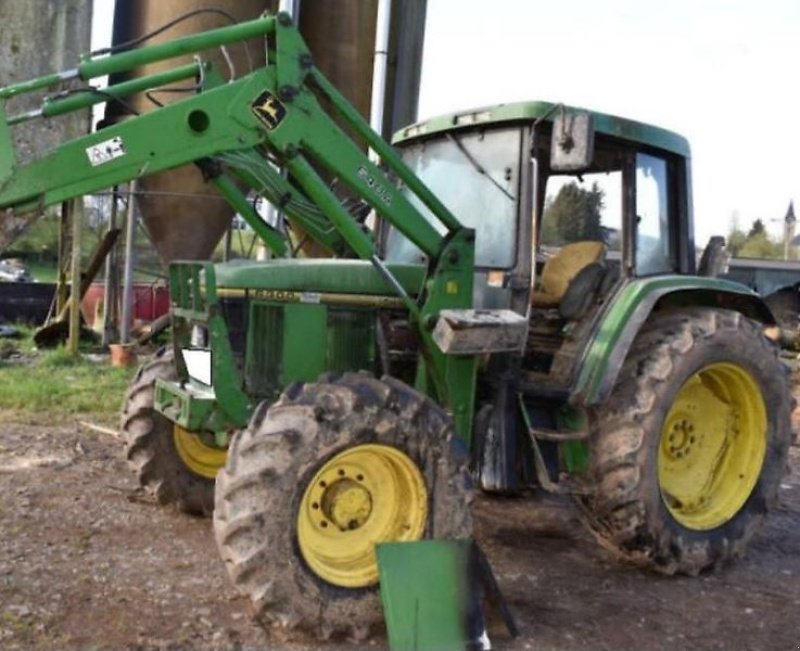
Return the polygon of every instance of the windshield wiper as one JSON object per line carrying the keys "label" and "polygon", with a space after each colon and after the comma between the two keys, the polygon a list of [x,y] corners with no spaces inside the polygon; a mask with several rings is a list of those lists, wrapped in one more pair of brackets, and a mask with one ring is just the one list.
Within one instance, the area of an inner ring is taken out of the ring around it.
{"label": "windshield wiper", "polygon": [[506,195],[510,200],[515,201],[515,197],[511,194],[495,180],[477,160],[473,156],[465,147],[461,141],[452,133],[447,133],[446,136],[450,141],[454,143],[459,150],[478,173],[485,176],[491,181],[493,185]]}

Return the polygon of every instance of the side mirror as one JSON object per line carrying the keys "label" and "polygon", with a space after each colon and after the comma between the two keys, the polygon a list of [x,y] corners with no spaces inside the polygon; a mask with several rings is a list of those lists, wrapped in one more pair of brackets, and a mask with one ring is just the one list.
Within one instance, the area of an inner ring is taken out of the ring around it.
{"label": "side mirror", "polygon": [[553,124],[550,167],[555,171],[574,172],[589,169],[593,162],[594,138],[593,119],[588,113],[570,113],[562,110],[555,118]]}

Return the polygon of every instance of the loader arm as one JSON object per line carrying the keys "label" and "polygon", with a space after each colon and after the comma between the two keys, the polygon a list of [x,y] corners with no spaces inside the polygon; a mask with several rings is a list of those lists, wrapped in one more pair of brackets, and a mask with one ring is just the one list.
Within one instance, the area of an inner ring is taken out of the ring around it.
{"label": "loader arm", "polygon": [[[235,181],[244,183],[279,207],[309,235],[334,252],[370,260],[390,289],[402,298],[423,340],[424,369],[418,383],[468,419],[474,387],[474,356],[446,356],[434,343],[431,335],[441,310],[471,308],[474,261],[474,233],[463,226],[315,67],[308,48],[287,14],[265,15],[261,18],[160,44],[82,61],[77,68],[0,89],[0,205],[7,219],[153,173],[194,162],[275,253],[284,256],[287,248],[284,236],[264,223],[251,207]],[[198,79],[197,94],[124,120],[89,135],[67,141],[41,159],[24,165],[15,162],[10,127],[29,120],[43,119],[188,78]],[[9,118],[5,109],[7,99],[72,79],[89,80],[156,62],[263,35],[266,42],[266,65],[229,82],[209,63],[201,61],[97,91],[90,88],[50,97],[36,110]],[[380,258],[373,236],[343,205],[320,174],[328,172],[422,250],[429,260],[428,277],[420,297],[410,298]],[[383,165],[404,187],[403,191],[362,151],[353,138],[363,139],[380,157]],[[445,228],[442,235],[407,199],[413,194]],[[272,164],[287,170],[289,181]]]}

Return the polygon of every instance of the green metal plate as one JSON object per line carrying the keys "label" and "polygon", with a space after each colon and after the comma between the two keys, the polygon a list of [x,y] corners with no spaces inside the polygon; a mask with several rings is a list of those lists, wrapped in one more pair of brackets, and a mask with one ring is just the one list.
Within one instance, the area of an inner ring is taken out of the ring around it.
{"label": "green metal plate", "polygon": [[414,542],[380,544],[376,546],[380,579],[380,589],[390,649],[394,651],[456,651],[467,648],[467,605],[469,601],[468,568],[471,542],[458,540],[427,540]]}

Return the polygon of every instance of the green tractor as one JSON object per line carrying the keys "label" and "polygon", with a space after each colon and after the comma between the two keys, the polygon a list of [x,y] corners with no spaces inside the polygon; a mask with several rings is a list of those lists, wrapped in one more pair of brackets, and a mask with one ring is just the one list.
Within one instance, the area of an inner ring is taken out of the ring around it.
{"label": "green tractor", "polygon": [[[760,298],[742,285],[696,274],[688,145],[684,138],[653,126],[549,103],[522,103],[462,112],[409,126],[385,144],[320,73],[288,16],[279,14],[167,43],[83,61],[77,69],[2,89],[0,99],[39,89],[71,76],[86,80],[162,59],[264,35],[269,64],[232,81],[204,61],[96,92],[89,89],[50,99],[36,112],[0,120],[0,206],[14,215],[193,161],[275,253],[268,262],[178,262],[170,267],[172,344],[139,371],[125,399],[121,425],[131,466],[159,502],[213,518],[217,544],[231,579],[270,625],[359,635],[380,618],[376,543],[470,536],[472,487],[501,495],[536,489],[573,495],[597,539],[627,559],[661,572],[695,574],[741,555],[775,500],[788,455],[791,399],[776,347],[766,336],[775,320]],[[64,144],[39,162],[15,164],[7,125],[80,108],[190,77],[198,79],[198,91],[185,99]],[[246,186],[283,209],[287,220],[268,225],[255,212],[240,187]],[[330,250],[331,259],[292,257],[298,231]],[[383,162],[379,168],[358,148],[350,134],[367,143]],[[367,208],[378,218],[374,228],[365,227]]]}

